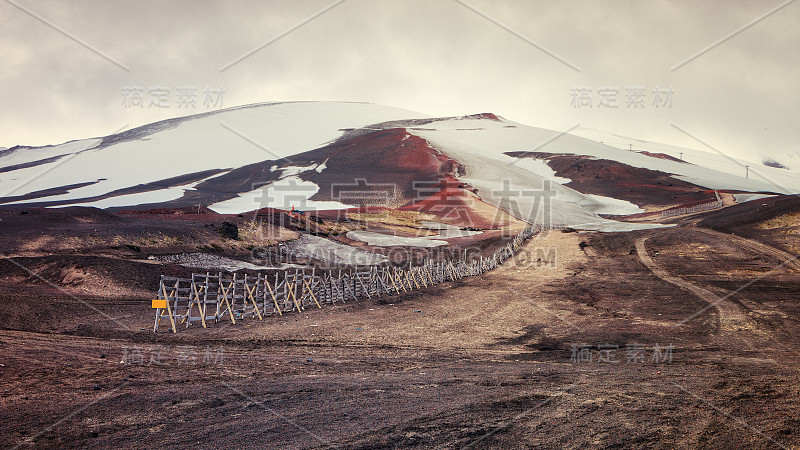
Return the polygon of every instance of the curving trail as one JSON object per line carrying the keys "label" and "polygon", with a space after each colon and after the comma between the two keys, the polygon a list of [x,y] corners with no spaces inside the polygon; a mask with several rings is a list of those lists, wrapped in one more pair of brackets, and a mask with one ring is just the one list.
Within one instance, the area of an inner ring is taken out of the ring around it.
{"label": "curving trail", "polygon": [[776,248],[759,242],[754,240],[705,228],[697,227],[692,231],[698,231],[724,239],[732,240],[749,248],[757,252],[765,254],[779,259],[785,267],[800,271],[800,259],[796,256]]}
{"label": "curving trail", "polygon": [[[667,271],[659,267],[651,257],[647,251],[645,243],[649,237],[642,237],[637,239],[635,243],[637,254],[641,262],[655,275],[661,279],[693,294],[708,303],[708,308],[715,308],[718,314],[720,328],[723,330],[739,330],[753,328],[748,325],[749,320],[737,305],[723,298],[708,290],[688,282],[681,278],[670,275]],[[706,309],[697,312],[698,315]]]}

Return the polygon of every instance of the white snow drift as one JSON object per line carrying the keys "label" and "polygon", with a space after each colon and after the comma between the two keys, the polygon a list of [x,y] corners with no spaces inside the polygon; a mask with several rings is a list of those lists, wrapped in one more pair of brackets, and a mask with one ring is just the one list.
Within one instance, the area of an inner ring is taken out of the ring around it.
{"label": "white snow drift", "polygon": [[238,214],[268,207],[286,210],[296,210],[300,211],[346,209],[353,207],[336,201],[315,201],[308,199],[318,192],[319,188],[315,183],[302,180],[298,176],[292,175],[270,183],[248,192],[238,194],[235,198],[209,205],[209,209],[221,214]]}

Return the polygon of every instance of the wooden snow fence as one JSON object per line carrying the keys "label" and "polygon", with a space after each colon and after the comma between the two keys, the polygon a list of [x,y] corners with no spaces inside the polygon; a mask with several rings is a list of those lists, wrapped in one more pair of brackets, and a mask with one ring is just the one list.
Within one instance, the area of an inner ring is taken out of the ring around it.
{"label": "wooden snow fence", "polygon": [[661,217],[663,218],[693,213],[718,209],[723,207],[723,202],[715,190],[715,193],[717,200],[705,203],[687,207],[677,207],[661,211]]}
{"label": "wooden snow fence", "polygon": [[494,269],[516,254],[528,238],[547,229],[562,229],[566,227],[535,225],[527,228],[506,245],[488,257],[481,257],[469,260],[426,261],[421,265],[404,268],[392,267],[387,265],[358,267],[343,271],[309,269],[285,270],[272,273],[261,273],[257,275],[218,273],[192,274],[191,279],[161,276],[157,296],[160,305],[156,309],[153,332],[158,332],[162,322],[175,333],[179,327],[199,326],[205,328],[214,323],[229,321],[234,324],[245,319],[262,320],[266,317],[301,311],[308,308],[321,308],[321,305],[399,294],[449,281],[482,274]]}

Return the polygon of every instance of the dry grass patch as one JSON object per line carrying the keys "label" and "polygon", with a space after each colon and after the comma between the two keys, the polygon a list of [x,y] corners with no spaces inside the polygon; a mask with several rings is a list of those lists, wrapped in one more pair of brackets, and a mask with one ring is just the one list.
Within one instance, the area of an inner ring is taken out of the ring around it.
{"label": "dry grass patch", "polygon": [[800,212],[792,212],[765,221],[758,225],[757,228],[762,229],[791,228],[795,230],[787,230],[787,232],[796,231],[800,230]]}
{"label": "dry grass patch", "polygon": [[348,220],[360,222],[365,224],[367,228],[372,227],[378,227],[390,230],[399,231],[415,236],[428,236],[438,234],[438,230],[433,230],[421,229],[422,221],[436,221],[436,215],[415,211],[385,210],[384,211],[373,213],[348,213],[346,217]]}

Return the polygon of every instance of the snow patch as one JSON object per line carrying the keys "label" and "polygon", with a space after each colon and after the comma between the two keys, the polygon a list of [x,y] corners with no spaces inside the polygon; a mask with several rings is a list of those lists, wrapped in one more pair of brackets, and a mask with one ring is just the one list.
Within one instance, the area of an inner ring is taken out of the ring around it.
{"label": "snow patch", "polygon": [[426,221],[422,221],[420,228],[433,230],[437,230],[440,232],[436,235],[424,237],[430,239],[445,239],[461,237],[466,237],[484,233],[482,231],[472,230],[467,230],[457,226],[436,222]]}
{"label": "snow patch", "polygon": [[454,226],[438,222],[430,221],[421,221],[421,228],[435,230],[445,230],[449,228]]}
{"label": "snow patch", "polygon": [[581,204],[587,210],[596,214],[619,215],[630,215],[645,212],[645,210],[628,201],[592,194],[584,194],[595,203]]}
{"label": "snow patch", "polygon": [[202,253],[182,253],[184,254],[151,256],[148,259],[172,263],[192,268],[222,270],[232,272],[242,269],[255,270],[283,269],[290,268],[304,268],[302,266],[291,264],[282,264],[279,266],[262,266],[217,255]]}
{"label": "snow patch", "polygon": [[78,206],[102,208],[106,208],[126,206],[135,206],[143,204],[160,203],[178,199],[184,195],[184,191],[192,188],[198,183],[187,184],[189,185],[176,186],[158,190],[139,193],[121,195],[90,202],[76,203],[54,206],[57,207],[65,207]]}
{"label": "snow patch", "polygon": [[550,167],[544,159],[532,158],[516,158],[509,156],[512,160],[513,164],[526,169],[533,173],[538,175],[546,179],[549,179],[560,184],[565,184],[571,182],[572,180],[568,178],[557,176],[555,171]]}
{"label": "snow patch", "polygon": [[663,228],[673,227],[677,224],[649,224],[611,221],[610,220],[596,222],[578,223],[569,226],[575,230],[590,231],[613,232],[624,232],[648,229]]}
{"label": "snow patch", "polygon": [[436,247],[449,244],[443,239],[447,239],[472,236],[482,234],[482,231],[472,230],[466,230],[460,227],[433,221],[421,221],[421,229],[436,230],[439,232],[435,235],[418,237],[405,237],[366,231],[352,231],[347,233],[348,238],[365,242],[369,245],[386,247],[391,246]]}
{"label": "snow patch", "polygon": [[356,265],[376,265],[388,261],[386,257],[359,249],[334,241],[316,236],[308,235],[304,234],[298,239],[284,245],[286,251],[297,257],[312,258],[316,260],[333,264]]}
{"label": "snow patch", "polygon": [[447,241],[433,239],[429,237],[405,237],[385,234],[367,231],[350,231],[345,235],[350,239],[366,242],[368,245],[381,247],[398,246],[404,246],[430,248],[448,245]]}
{"label": "snow patch", "polygon": [[760,194],[756,194],[753,193],[749,194],[733,194],[734,199],[736,203],[743,203],[755,200],[758,200],[766,198],[774,197],[774,195]]}
{"label": "snow patch", "polygon": [[251,191],[237,194],[237,197],[210,205],[209,209],[220,214],[239,214],[267,207],[286,210],[294,209],[302,211],[348,209],[353,207],[336,201],[314,201],[308,199],[319,191],[319,187],[314,182],[302,180],[297,176],[290,176],[267,184]]}
{"label": "snow patch", "polygon": [[[165,202],[181,198],[186,190],[193,190],[200,183],[225,174],[230,171],[225,171],[191,183],[144,192],[118,195],[113,197],[87,202],[75,202],[67,204],[52,206],[55,207],[82,206],[101,208],[122,207]],[[71,190],[64,194],[48,197],[46,201],[56,201],[85,198],[103,194],[105,190],[96,186],[104,184],[104,179],[95,184]],[[38,202],[43,200],[38,198],[6,203],[11,205]]]}

